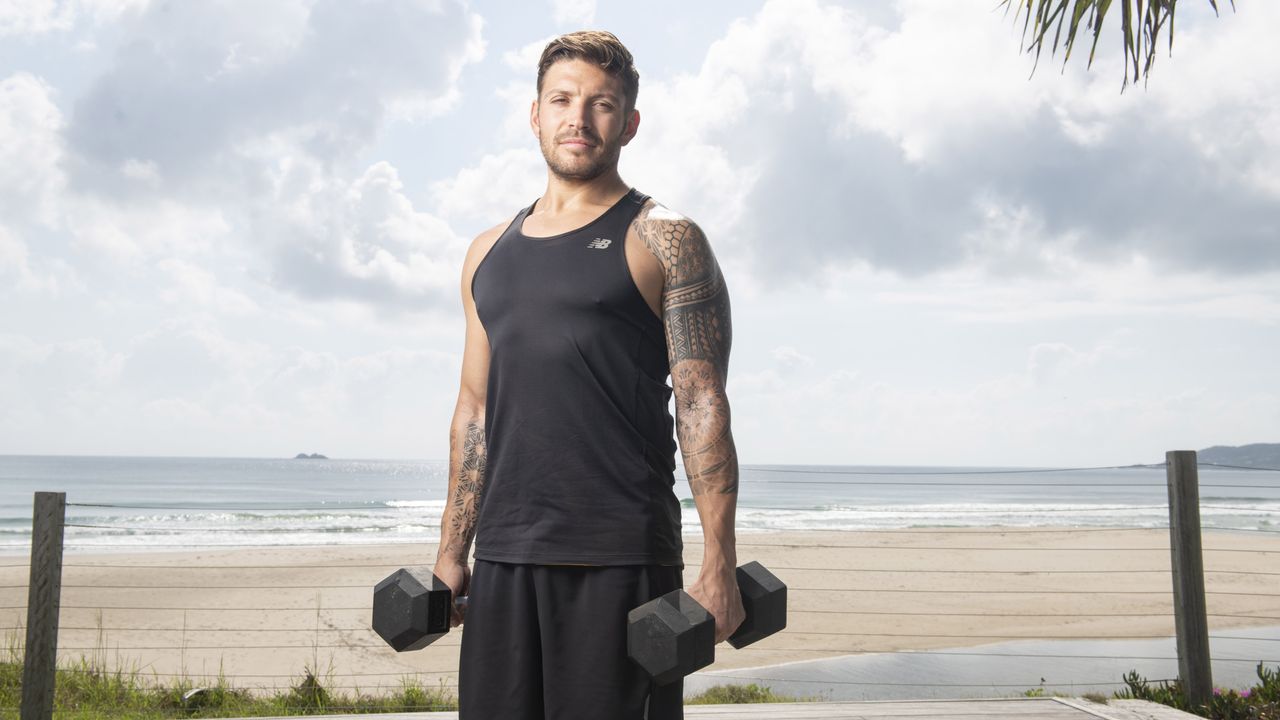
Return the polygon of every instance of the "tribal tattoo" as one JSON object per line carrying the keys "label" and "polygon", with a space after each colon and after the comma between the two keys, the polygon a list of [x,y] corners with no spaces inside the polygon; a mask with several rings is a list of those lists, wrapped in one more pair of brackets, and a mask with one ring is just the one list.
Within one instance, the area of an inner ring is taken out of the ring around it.
{"label": "tribal tattoo", "polygon": [[730,428],[730,413],[725,387],[732,335],[729,297],[721,271],[705,235],[696,224],[658,205],[649,205],[636,220],[637,232],[664,268],[663,315],[673,387],[676,398],[676,429],[693,495],[737,493],[738,463]]}
{"label": "tribal tattoo", "polygon": [[457,452],[457,428],[450,430],[450,457],[455,459],[455,480],[451,500],[452,509],[449,524],[449,538],[440,555],[458,554],[465,559],[475,534],[477,521],[484,490],[487,447],[482,420],[476,418],[467,422],[461,452]]}

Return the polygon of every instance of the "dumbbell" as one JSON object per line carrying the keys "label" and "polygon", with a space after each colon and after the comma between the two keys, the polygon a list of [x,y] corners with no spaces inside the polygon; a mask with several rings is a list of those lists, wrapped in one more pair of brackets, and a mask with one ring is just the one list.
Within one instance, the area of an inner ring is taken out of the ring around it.
{"label": "dumbbell", "polygon": [[[714,662],[715,630],[714,617],[683,590],[675,590],[633,609],[628,615],[628,654],[660,685],[672,682]],[[759,563],[754,561],[736,569],[736,575],[746,615],[744,621],[728,640],[735,649],[743,647],[784,629],[786,625],[786,585]]]}
{"label": "dumbbell", "polygon": [[432,573],[429,588],[410,570],[402,568],[375,585],[372,614],[372,626],[379,636],[398,652],[421,649],[448,633],[450,626],[451,605],[456,604],[461,611],[466,608],[468,597],[462,595],[453,600],[451,588]]}

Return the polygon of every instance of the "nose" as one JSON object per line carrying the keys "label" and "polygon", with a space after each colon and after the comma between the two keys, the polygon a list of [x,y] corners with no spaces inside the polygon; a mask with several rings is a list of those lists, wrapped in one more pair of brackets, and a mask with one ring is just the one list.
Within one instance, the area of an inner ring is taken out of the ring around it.
{"label": "nose", "polygon": [[587,103],[584,101],[576,101],[571,104],[570,111],[568,115],[568,123],[570,127],[578,130],[582,130],[590,128],[589,114],[587,111]]}

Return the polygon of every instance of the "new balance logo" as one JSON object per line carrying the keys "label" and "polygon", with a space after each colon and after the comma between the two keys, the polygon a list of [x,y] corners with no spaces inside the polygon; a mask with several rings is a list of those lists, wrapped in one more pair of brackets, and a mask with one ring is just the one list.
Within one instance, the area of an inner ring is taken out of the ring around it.
{"label": "new balance logo", "polygon": [[605,249],[611,245],[611,239],[603,238],[596,238],[588,243],[587,247],[591,249]]}

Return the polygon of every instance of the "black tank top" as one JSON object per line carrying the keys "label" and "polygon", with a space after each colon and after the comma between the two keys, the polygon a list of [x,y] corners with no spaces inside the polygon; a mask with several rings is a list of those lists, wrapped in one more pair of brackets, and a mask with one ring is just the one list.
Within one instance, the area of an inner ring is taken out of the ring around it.
{"label": "black tank top", "polygon": [[522,225],[534,205],[520,212],[476,268],[471,289],[490,347],[485,427],[487,447],[485,488],[478,522],[475,557],[486,560],[519,563],[624,565],[681,563],[680,506],[673,492],[676,445],[668,405],[671,393],[664,327],[635,286],[624,254],[627,230],[648,197],[632,189],[603,215],[580,229],[550,237],[534,238],[522,234]]}

